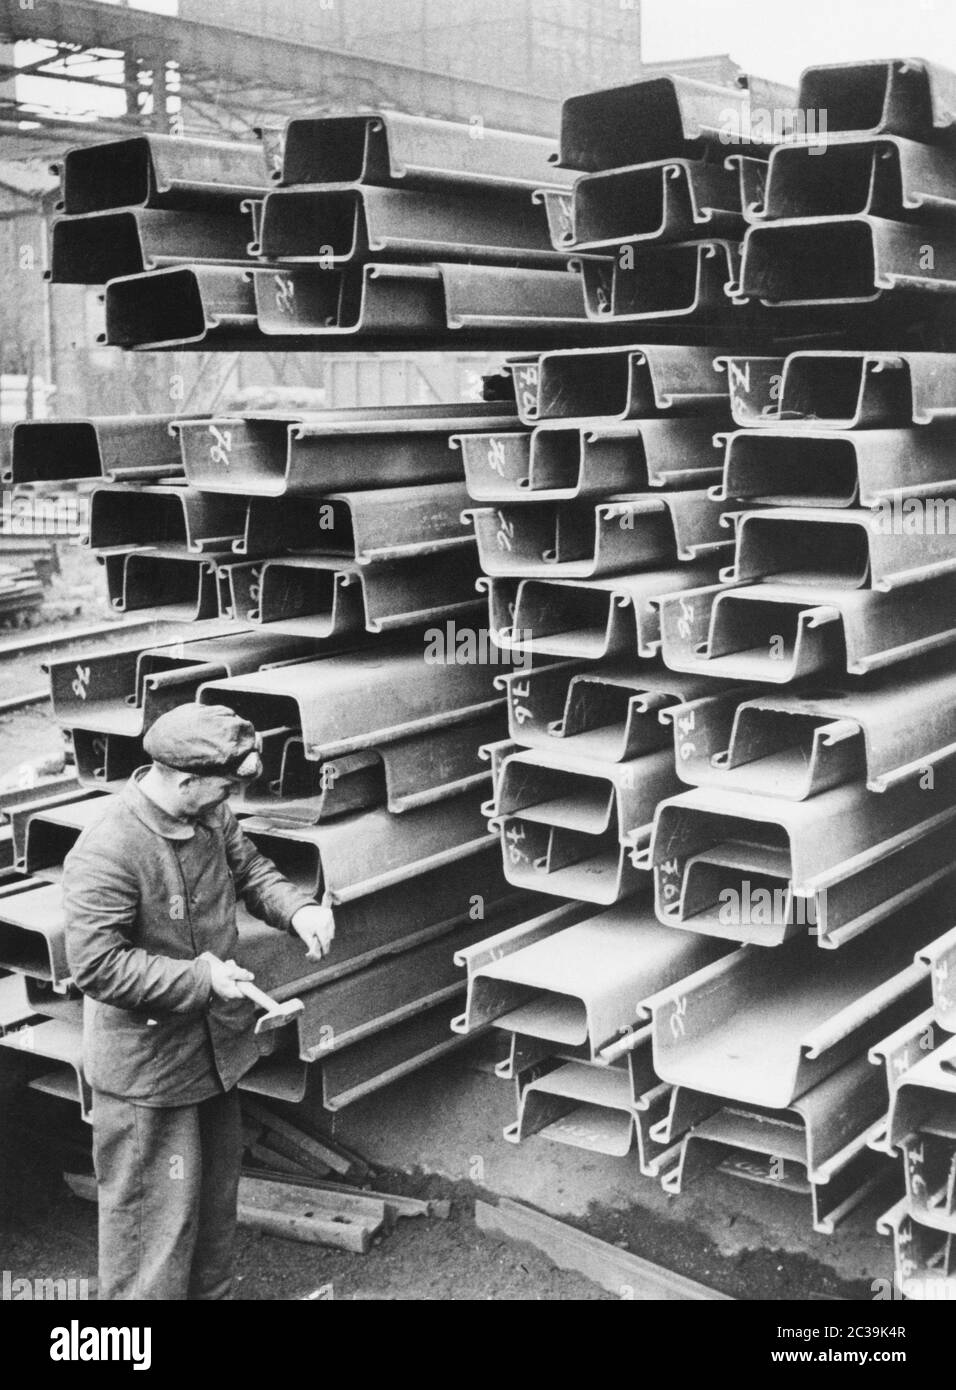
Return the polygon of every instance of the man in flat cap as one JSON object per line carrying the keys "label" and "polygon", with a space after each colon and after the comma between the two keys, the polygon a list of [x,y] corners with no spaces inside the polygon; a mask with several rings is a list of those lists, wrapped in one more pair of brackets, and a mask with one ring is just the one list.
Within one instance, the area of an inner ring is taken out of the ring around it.
{"label": "man in flat cap", "polygon": [[241,783],[261,773],[257,733],[227,707],[188,704],[165,713],[149,728],[143,744],[153,764],[137,770],[121,792],[107,801],[103,816],[83,832],[65,861],[63,880],[67,954],[73,978],[84,994],[84,1065],[93,1093],[93,1141],[99,1197],[99,1298],[109,1300],[229,1298],[242,1144],[237,1082],[258,1057],[253,1028],[256,1013],[237,985],[254,977],[235,963],[237,893],[253,915],[306,941],[310,958],[319,959],[331,948],[332,914],[283,877],[243,834],[226,801]]}

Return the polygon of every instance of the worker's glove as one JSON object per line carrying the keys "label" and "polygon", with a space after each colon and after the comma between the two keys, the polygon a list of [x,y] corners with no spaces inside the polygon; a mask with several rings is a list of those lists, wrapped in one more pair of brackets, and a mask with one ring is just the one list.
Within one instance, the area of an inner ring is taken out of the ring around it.
{"label": "worker's glove", "polygon": [[210,952],[205,952],[199,957],[208,963],[211,971],[211,982],[213,993],[219,998],[225,1000],[241,999],[245,997],[237,986],[236,981],[252,981],[254,977],[253,973],[237,964],[234,960],[223,961]]}
{"label": "worker's glove", "polygon": [[291,919],[292,928],[308,947],[307,954],[308,958],[317,961],[322,959],[330,950],[334,936],[334,919],[331,910],[316,904],[309,904],[298,909]]}

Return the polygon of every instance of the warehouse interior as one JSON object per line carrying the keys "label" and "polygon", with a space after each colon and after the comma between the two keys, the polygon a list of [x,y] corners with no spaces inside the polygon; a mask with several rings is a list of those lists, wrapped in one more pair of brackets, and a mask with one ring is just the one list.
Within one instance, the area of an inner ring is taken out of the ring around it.
{"label": "warehouse interior", "polygon": [[0,0],[0,789],[0,1267],[96,1293],[97,1192],[82,997],[63,902],[64,861],[147,762],[151,726],[178,707],[228,708],[259,731],[259,771],[231,801],[244,836],[334,922],[335,940],[319,961],[247,900],[239,907],[237,960],[267,993],[243,1097],[237,1299],[921,1302],[956,1298],[956,873],[956,469],[956,35],[941,6],[874,5],[869,49],[857,0],[812,6],[792,53],[749,0],[722,32],[682,0],[668,29],[659,0],[142,0]]}

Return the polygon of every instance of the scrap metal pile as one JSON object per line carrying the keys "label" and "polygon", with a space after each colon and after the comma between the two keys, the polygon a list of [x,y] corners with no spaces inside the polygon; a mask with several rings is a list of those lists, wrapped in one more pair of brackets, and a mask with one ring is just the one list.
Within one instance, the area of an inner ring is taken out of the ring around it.
{"label": "scrap metal pile", "polygon": [[[150,136],[68,153],[49,273],[55,282],[105,283],[105,342],[126,348],[481,347],[511,355],[477,402],[333,412],[38,422],[14,430],[10,482],[95,480],[89,532],[117,610],[162,606],[177,629],[161,644],[51,666],[54,714],[73,736],[79,786],[10,808],[10,869],[0,894],[1,1044],[18,1047],[49,1090],[72,1068],[87,1099],[63,948],[56,866],[100,802],[143,762],[142,734],[162,710],[191,699],[230,705],[264,733],[265,774],[236,803],[245,831],[283,871],[334,909],[337,937],[327,961],[306,967],[300,947],[243,918],[244,960],[276,998],[302,997],[306,1008],[244,1085],[301,1100],[311,1071],[333,1109],[494,1027],[507,1042],[498,1073],[515,1088],[514,1143],[534,1136],[622,1157],[675,1194],[710,1167],[806,1194],[815,1230],[830,1231],[871,1192],[906,1175],[906,1195],[890,1215],[900,1276],[956,1277],[956,1122],[949,964],[956,968],[956,462],[956,138],[952,75],[899,60],[808,69],[797,93],[660,78],[567,101],[557,156],[546,140],[396,115],[295,118],[261,150]],[[491,649],[453,650],[459,634],[491,635]]]}

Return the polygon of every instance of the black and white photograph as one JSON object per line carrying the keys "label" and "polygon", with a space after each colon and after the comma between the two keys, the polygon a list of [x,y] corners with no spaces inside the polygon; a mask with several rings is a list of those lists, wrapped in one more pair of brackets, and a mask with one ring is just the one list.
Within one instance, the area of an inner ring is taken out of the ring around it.
{"label": "black and white photograph", "polygon": [[[172,1385],[192,1321],[175,1303],[591,1301],[696,1304],[632,1331],[654,1346],[678,1316],[689,1358],[766,1375],[802,1363],[937,1373],[956,1284],[956,0],[78,0],[0,0],[0,1303],[30,1363],[145,1371]],[[245,1328],[235,1307],[214,1316],[226,1368],[265,1372],[343,1327],[332,1307]]]}

